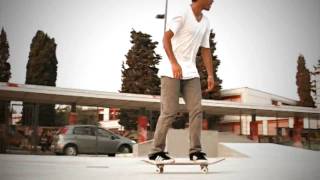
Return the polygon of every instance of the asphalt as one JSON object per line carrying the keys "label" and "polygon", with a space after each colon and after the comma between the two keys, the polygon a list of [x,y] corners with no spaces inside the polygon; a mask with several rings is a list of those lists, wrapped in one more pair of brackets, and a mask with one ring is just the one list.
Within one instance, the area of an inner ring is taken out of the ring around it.
{"label": "asphalt", "polygon": [[[243,144],[229,143],[225,145],[247,155],[249,157],[241,158],[226,158],[224,162],[209,166],[209,173],[205,174],[202,173],[199,166],[166,166],[164,174],[157,174],[154,166],[142,162],[143,157],[139,158],[128,155],[124,155],[115,157],[88,155],[81,155],[76,157],[45,155],[26,155],[0,154],[0,180],[68,180],[72,179],[79,180],[140,180],[161,180],[172,180],[176,179],[191,180],[200,180],[204,179],[217,180],[246,180],[250,179],[265,180],[320,180],[320,152],[273,144],[254,144],[247,143]],[[180,161],[186,159],[176,159]]]}

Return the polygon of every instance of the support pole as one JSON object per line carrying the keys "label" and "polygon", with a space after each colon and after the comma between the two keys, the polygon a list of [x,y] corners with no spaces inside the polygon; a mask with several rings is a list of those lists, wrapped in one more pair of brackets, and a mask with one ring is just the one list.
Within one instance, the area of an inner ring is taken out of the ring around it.
{"label": "support pole", "polygon": [[250,123],[250,136],[253,141],[257,142],[259,141],[258,132],[258,123],[256,121],[256,115],[255,111],[252,115],[252,121]]}

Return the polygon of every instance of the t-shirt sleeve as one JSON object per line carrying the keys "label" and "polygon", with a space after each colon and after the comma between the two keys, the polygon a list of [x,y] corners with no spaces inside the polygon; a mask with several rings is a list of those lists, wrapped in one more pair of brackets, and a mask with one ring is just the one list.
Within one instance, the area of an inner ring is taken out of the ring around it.
{"label": "t-shirt sleeve", "polygon": [[206,48],[210,48],[210,25],[207,26],[207,27],[201,43],[201,47]]}
{"label": "t-shirt sleeve", "polygon": [[180,15],[173,17],[169,22],[167,25],[166,31],[172,30],[171,31],[175,34],[176,34],[182,26],[183,24],[183,15]]}

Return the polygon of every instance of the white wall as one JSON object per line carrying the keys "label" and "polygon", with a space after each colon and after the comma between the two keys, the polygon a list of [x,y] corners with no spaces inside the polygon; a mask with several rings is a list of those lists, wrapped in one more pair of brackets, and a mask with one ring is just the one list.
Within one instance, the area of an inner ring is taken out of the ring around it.
{"label": "white wall", "polygon": [[293,117],[289,117],[289,128],[293,128],[294,126],[294,118]]}
{"label": "white wall", "polygon": [[309,129],[316,129],[320,128],[319,123],[320,122],[314,119],[310,119],[304,118],[304,128]]}

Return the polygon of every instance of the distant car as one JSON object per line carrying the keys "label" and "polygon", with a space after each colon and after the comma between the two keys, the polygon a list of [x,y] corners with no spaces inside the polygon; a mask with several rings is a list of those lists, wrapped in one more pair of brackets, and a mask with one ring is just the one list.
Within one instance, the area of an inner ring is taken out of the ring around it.
{"label": "distant car", "polygon": [[64,127],[60,129],[54,137],[51,148],[56,154],[75,155],[83,153],[88,154],[95,153],[102,154],[106,154],[110,156],[115,156],[116,153],[132,153],[132,145],[136,143],[136,142],[127,138],[117,135],[112,132],[96,126],[92,125],[70,125]]}

